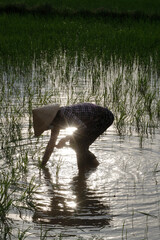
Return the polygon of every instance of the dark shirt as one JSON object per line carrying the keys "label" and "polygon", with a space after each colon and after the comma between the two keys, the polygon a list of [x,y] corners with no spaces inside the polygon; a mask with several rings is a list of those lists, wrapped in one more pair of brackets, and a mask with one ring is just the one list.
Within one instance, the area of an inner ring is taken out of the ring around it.
{"label": "dark shirt", "polygon": [[57,114],[56,118],[53,121],[51,125],[55,126],[56,125],[60,126],[58,127],[60,128],[64,128],[70,126],[74,126],[78,128],[85,128],[89,127],[90,123],[100,117],[101,115],[108,114],[108,108],[106,108],[90,103],[80,103],[82,104],[77,104],[69,106],[61,107]]}

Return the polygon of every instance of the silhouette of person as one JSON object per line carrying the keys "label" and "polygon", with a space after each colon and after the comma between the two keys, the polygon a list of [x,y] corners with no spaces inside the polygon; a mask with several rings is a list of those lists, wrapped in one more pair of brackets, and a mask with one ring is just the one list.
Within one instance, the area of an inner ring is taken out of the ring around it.
{"label": "silhouette of person", "polygon": [[[91,103],[82,103],[69,106],[61,107],[58,105],[53,105],[47,106],[33,110],[33,123],[36,137],[38,136],[46,130],[51,129],[51,136],[45,151],[42,162],[42,166],[45,166],[51,155],[53,151],[54,147],[63,148],[68,141],[70,145],[75,151],[77,156],[77,162],[79,170],[88,169],[92,167],[97,167],[99,163],[93,153],[89,151],[89,146],[114,122],[114,116],[112,112],[106,107],[102,107]],[[78,129],[72,135],[68,135],[60,140],[56,146],[56,141],[60,131],[61,130],[70,126],[74,126]]]}

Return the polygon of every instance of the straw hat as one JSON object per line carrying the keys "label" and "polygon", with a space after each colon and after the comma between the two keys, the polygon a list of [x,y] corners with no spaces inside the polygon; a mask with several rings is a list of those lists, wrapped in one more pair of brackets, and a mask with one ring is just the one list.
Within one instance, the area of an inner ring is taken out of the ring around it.
{"label": "straw hat", "polygon": [[32,110],[33,116],[33,124],[34,132],[36,137],[40,136],[44,131],[49,129],[49,127],[56,115],[60,107],[59,104],[54,104],[52,105],[48,105],[38,108]]}

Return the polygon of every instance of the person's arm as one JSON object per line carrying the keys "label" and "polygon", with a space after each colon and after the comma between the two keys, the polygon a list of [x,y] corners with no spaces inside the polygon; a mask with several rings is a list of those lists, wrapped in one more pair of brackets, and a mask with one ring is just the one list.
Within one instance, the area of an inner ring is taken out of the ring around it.
{"label": "person's arm", "polygon": [[51,155],[54,149],[55,145],[60,129],[59,128],[55,128],[51,130],[51,136],[46,148],[44,155],[42,159],[42,163],[41,164],[42,167],[45,166]]}
{"label": "person's arm", "polygon": [[68,135],[60,140],[56,146],[56,148],[64,148],[62,147],[66,146],[66,142],[67,142],[73,139],[73,141],[76,135],[81,135],[81,136],[85,135],[86,127],[81,127],[83,128],[78,128],[72,135]]}
{"label": "person's arm", "polygon": [[56,146],[56,148],[63,148],[65,146],[66,142],[70,140],[71,136],[72,135],[67,135],[66,137],[62,138]]}
{"label": "person's arm", "polygon": [[[72,114],[72,111],[67,109],[66,111],[61,112],[61,117],[65,119],[66,125],[67,127],[67,125],[72,126],[76,126],[79,131],[80,131],[80,128],[82,132],[83,129],[86,129],[86,127],[85,123],[78,118],[73,112]],[[67,136],[61,139],[56,146],[58,148],[62,148],[66,145],[66,141],[67,142],[74,136],[72,135],[67,135]]]}

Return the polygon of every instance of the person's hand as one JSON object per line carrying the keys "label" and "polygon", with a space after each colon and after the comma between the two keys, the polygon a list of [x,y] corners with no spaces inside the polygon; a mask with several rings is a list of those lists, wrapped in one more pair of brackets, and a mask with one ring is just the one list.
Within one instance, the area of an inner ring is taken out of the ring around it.
{"label": "person's hand", "polygon": [[62,138],[56,146],[58,148],[63,148],[66,144],[66,142],[70,140],[70,136],[66,136],[65,138]]}
{"label": "person's hand", "polygon": [[56,146],[56,148],[60,148],[59,149],[64,147],[66,143],[67,139],[66,141],[66,138],[62,138]]}

